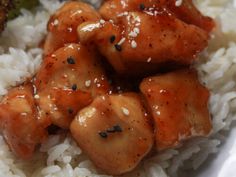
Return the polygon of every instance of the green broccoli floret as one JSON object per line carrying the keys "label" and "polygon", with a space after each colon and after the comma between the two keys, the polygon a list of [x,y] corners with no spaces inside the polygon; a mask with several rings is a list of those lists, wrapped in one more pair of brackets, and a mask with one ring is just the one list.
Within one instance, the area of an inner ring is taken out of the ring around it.
{"label": "green broccoli floret", "polygon": [[16,17],[20,14],[20,9],[22,8],[29,9],[29,10],[37,6],[38,4],[39,6],[39,0],[14,0],[13,4],[14,6],[10,12],[9,10],[8,19],[12,19]]}

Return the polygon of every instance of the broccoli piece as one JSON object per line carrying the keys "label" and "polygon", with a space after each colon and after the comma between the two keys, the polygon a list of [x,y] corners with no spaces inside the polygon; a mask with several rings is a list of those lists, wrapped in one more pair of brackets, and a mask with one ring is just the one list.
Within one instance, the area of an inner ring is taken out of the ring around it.
{"label": "broccoli piece", "polygon": [[0,32],[4,30],[5,24],[7,20],[8,12],[12,7],[13,5],[13,0],[0,0]]}
{"label": "broccoli piece", "polygon": [[29,10],[37,6],[38,4],[39,6],[39,0],[13,0],[13,4],[14,6],[10,12],[9,10],[8,19],[12,19],[16,17],[20,14],[20,9],[22,8],[29,9]]}

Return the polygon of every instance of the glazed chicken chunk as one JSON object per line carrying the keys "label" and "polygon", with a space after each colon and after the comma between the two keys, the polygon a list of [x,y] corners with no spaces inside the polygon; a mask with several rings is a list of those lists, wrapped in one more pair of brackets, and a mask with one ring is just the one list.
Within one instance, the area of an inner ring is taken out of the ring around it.
{"label": "glazed chicken chunk", "polygon": [[200,84],[198,80],[196,71],[190,70],[180,70],[182,71],[177,71],[163,75],[155,76],[144,79],[140,86],[141,91],[144,95],[148,104],[149,108],[152,113],[156,130],[155,131],[156,148],[159,150],[163,150],[168,148],[172,148],[180,144],[182,140],[185,140],[191,137],[198,136],[207,136],[210,132],[212,127],[208,107],[209,91],[205,87]]}
{"label": "glazed chicken chunk", "polygon": [[68,128],[72,120],[76,114],[78,110],[86,106],[92,102],[93,98],[99,95],[107,93],[109,90],[109,85],[104,72],[102,68],[99,60],[99,56],[95,52],[84,46],[77,44],[69,44],[64,47],[59,49],[55,52],[49,56],[45,58],[41,67],[36,76],[35,80],[35,84],[37,91],[36,99],[38,104],[41,109],[43,114],[51,119],[53,124],[63,128]]}
{"label": "glazed chicken chunk", "polygon": [[[100,11],[107,21],[101,20],[98,22],[88,22],[81,24],[78,28],[78,32],[79,38],[82,43],[94,43],[115,69],[119,73],[135,73],[133,74],[146,73],[151,71],[155,71],[168,64],[189,65],[196,59],[196,55],[206,47],[208,43],[208,32],[201,28],[195,25],[187,23],[178,17],[165,7],[165,2],[161,5],[155,6],[156,3],[152,1],[148,1],[147,4],[143,4],[144,9],[140,10],[140,4],[130,0],[123,3],[128,3],[125,7],[130,8],[130,11],[123,11],[120,6],[124,6],[124,4],[115,0],[116,1],[106,1]],[[112,11],[108,12],[109,3],[110,4]],[[136,4],[137,8],[132,8],[133,4]],[[114,13],[117,9],[118,13]]]}
{"label": "glazed chicken chunk", "polygon": [[76,1],[69,1],[64,4],[61,8],[57,10],[53,16],[52,15],[48,23],[48,27],[47,27],[49,32],[44,45],[44,55],[48,55],[52,53],[56,50],[68,43],[74,43],[78,42],[77,27],[80,24],[86,21],[95,21],[99,19],[100,19],[100,15],[95,10],[93,7],[85,3]]}
{"label": "glazed chicken chunk", "polygon": [[96,98],[93,103],[79,112],[72,123],[70,129],[73,137],[74,137],[78,144],[94,163],[98,167],[106,172],[107,174],[116,175],[122,174],[126,172],[131,171],[150,150],[153,144],[153,137],[152,128],[149,123],[150,119],[143,106],[142,101],[138,94],[132,93],[127,93],[125,94],[117,95],[101,96]]}
{"label": "glazed chicken chunk", "polygon": [[121,13],[126,12],[139,11],[143,11],[147,13],[152,8],[163,9],[163,8],[181,20],[188,24],[192,24],[201,28],[209,32],[212,30],[215,25],[214,20],[209,17],[207,17],[201,14],[195,6],[192,1],[193,0],[183,0],[181,4],[179,4],[174,0],[150,0],[146,1],[142,0],[105,0],[99,11],[101,15],[105,20],[109,20],[111,19],[115,21],[117,20],[117,18]]}
{"label": "glazed chicken chunk", "polygon": [[7,143],[13,152],[20,157],[24,159],[29,159],[32,155],[36,146],[44,141],[47,136],[47,131],[45,130],[48,125],[48,122],[43,122],[37,109],[33,96],[33,88],[31,84],[26,85],[20,86],[13,89],[5,96],[0,104],[0,128]]}

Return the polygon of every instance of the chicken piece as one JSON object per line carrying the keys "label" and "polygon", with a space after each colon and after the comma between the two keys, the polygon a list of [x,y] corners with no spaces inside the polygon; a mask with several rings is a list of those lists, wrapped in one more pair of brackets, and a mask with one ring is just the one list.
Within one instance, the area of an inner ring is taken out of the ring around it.
{"label": "chicken piece", "polygon": [[141,74],[152,71],[156,71],[166,64],[166,65],[172,63],[180,65],[190,65],[195,59],[197,54],[207,46],[208,42],[208,33],[200,28],[193,25],[189,25],[172,16],[165,12],[161,12],[154,15],[147,14],[142,12],[128,12],[119,18],[119,23],[113,24],[115,23],[109,22],[101,23],[101,21],[96,23],[92,22],[84,23],[78,27],[79,40],[84,44],[93,42],[97,46],[99,50],[108,60],[118,73],[133,74]]}
{"label": "chicken piece", "polygon": [[141,0],[106,0],[102,5],[99,10],[99,12],[101,16],[104,20],[112,20],[117,22],[118,18],[118,17],[123,15],[123,13],[143,11],[149,7],[154,7],[156,8],[160,6],[158,0],[147,0],[149,1]]}
{"label": "chicken piece", "polygon": [[0,104],[0,128],[6,141],[10,148],[15,154],[24,159],[28,159],[32,156],[36,146],[44,141],[47,136],[47,131],[45,130],[48,125],[48,121],[43,124],[40,116],[38,113],[33,96],[33,88],[31,84],[26,85],[20,86],[9,91],[9,93],[5,96]]}
{"label": "chicken piece", "polygon": [[38,98],[37,102],[41,110],[41,114],[51,120],[53,124],[58,126],[59,127],[66,129],[68,128],[71,122],[78,111],[79,110],[88,105],[92,100],[90,93],[77,90],[75,91],[71,89],[51,88],[50,87],[47,91],[43,91],[38,93]]}
{"label": "chicken piece", "polygon": [[143,11],[147,13],[151,9],[155,8],[159,11],[163,11],[163,10],[167,11],[179,19],[185,22],[186,23],[195,25],[209,32],[214,28],[215,24],[213,20],[209,17],[203,16],[198,10],[193,3],[192,0],[183,0],[181,4],[179,5],[176,4],[176,0],[150,0],[146,1],[142,0],[108,0],[104,2],[99,11],[101,15],[105,20],[109,20],[111,19],[115,21],[117,20],[117,16],[118,16],[125,12]]}
{"label": "chicken piece", "polygon": [[53,124],[63,128],[68,128],[72,120],[79,110],[84,107],[91,103],[93,98],[99,95],[108,93],[109,89],[109,85],[104,72],[100,64],[99,57],[95,52],[84,46],[77,44],[71,44],[59,49],[51,55],[45,58],[43,62],[42,66],[36,76],[35,83],[37,90],[38,97],[37,102],[39,106],[42,110],[42,114],[49,116],[52,120]]}
{"label": "chicken piece", "polygon": [[149,123],[149,117],[144,108],[140,96],[134,93],[127,93],[125,94],[117,95],[101,96],[96,98],[93,103],[79,112],[72,123],[70,129],[73,137],[74,137],[78,144],[94,163],[98,167],[103,170],[108,174],[113,175],[117,175],[125,173],[134,169],[137,165],[151,149],[153,144],[153,133],[152,128]]}
{"label": "chicken piece", "polygon": [[86,21],[95,21],[99,19],[100,19],[100,15],[97,13],[93,7],[85,3],[76,1],[70,1],[68,2],[67,2],[58,10],[55,13],[50,19],[48,23],[48,29],[49,33],[46,39],[44,46],[44,55],[48,55],[52,53],[59,48],[64,46],[64,44],[69,43],[74,43],[78,42],[78,38],[76,30],[78,25]]}
{"label": "chicken piece", "polygon": [[200,11],[196,8],[192,0],[183,0],[181,5],[180,6],[176,6],[176,0],[161,0],[163,4],[166,4],[167,8],[178,18],[186,23],[195,25],[199,27],[208,32],[211,32],[214,27],[215,27],[215,23],[213,19],[209,17],[202,15]]}
{"label": "chicken piece", "polygon": [[182,70],[162,75],[151,77],[144,79],[140,86],[141,91],[145,97],[155,122],[155,132],[156,148],[159,150],[163,150],[168,148],[172,148],[180,144],[182,140],[197,136],[207,136],[211,130],[212,127],[208,107],[209,91],[203,86],[199,83],[196,71],[192,70]]}

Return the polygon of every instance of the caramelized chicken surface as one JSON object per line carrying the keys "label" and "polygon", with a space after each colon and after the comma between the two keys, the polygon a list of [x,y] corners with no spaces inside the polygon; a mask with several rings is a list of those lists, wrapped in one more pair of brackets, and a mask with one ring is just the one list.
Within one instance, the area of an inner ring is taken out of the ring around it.
{"label": "caramelized chicken surface", "polygon": [[[166,64],[190,65],[195,59],[197,54],[203,50],[208,45],[208,32],[201,28],[195,25],[195,21],[191,24],[187,23],[173,13],[165,7],[167,2],[160,4],[151,0],[143,4],[138,1],[131,0],[125,1],[112,0],[110,1],[106,1],[100,10],[102,17],[110,21],[89,22],[81,24],[78,28],[78,33],[80,41],[85,44],[88,43],[95,43],[99,50],[107,59],[116,70],[117,72],[127,74],[132,73],[136,74],[145,72],[156,71],[162,67]],[[206,20],[202,15],[202,21]],[[139,9],[141,5],[144,9]],[[129,11],[124,11],[128,9]]]}
{"label": "caramelized chicken surface", "polygon": [[170,14],[174,15],[175,16],[179,19],[188,24],[192,24],[201,28],[209,32],[213,29],[215,25],[214,21],[210,18],[203,15],[198,10],[193,3],[192,0],[183,0],[181,4],[177,4],[176,0],[150,0],[146,1],[142,0],[105,0],[99,11],[101,15],[105,20],[109,20],[111,19],[115,21],[117,20],[117,16],[124,12],[140,11],[144,11],[146,13],[151,13],[148,11],[156,9],[160,12],[162,11],[166,11]]}
{"label": "caramelized chicken surface", "polygon": [[42,114],[49,116],[53,123],[58,126],[64,128],[68,128],[71,122],[78,111],[82,108],[86,106],[91,102],[93,98],[99,95],[107,93],[109,90],[109,85],[99,60],[99,56],[95,52],[84,46],[77,44],[71,44],[59,49],[55,52],[49,56],[45,58],[41,67],[35,79],[35,85],[37,89],[37,102],[39,106],[42,110]]}
{"label": "caramelized chicken surface", "polygon": [[100,15],[97,13],[93,7],[85,3],[76,1],[67,1],[61,8],[57,10],[53,16],[52,15],[48,23],[48,30],[49,32],[44,45],[44,55],[48,55],[52,53],[59,48],[64,46],[64,44],[69,43],[74,43],[78,42],[78,38],[76,30],[78,25],[86,21],[95,21],[99,19],[100,19]]}
{"label": "caramelized chicken surface", "polygon": [[20,157],[24,159],[29,159],[32,155],[36,146],[44,141],[47,136],[47,131],[44,129],[48,126],[48,122],[42,121],[39,113],[38,113],[36,105],[33,96],[33,88],[31,84],[20,86],[13,89],[4,97],[0,105],[0,129],[7,143],[13,152]]}
{"label": "caramelized chicken surface", "polygon": [[70,128],[72,135],[78,143],[81,148],[87,153],[89,157],[94,163],[98,167],[103,170],[108,174],[117,175],[130,171],[137,166],[140,161],[150,150],[153,144],[153,137],[152,128],[149,123],[150,119],[143,106],[142,101],[138,94],[132,93],[127,93],[125,94],[117,95],[101,96],[96,98],[93,103],[79,112],[72,123]]}
{"label": "caramelized chicken surface", "polygon": [[212,127],[208,107],[209,91],[205,87],[200,84],[198,80],[196,71],[190,70],[182,70],[162,75],[155,76],[144,79],[140,86],[141,91],[145,97],[154,120],[156,130],[155,131],[156,148],[159,150],[167,149],[168,148],[172,148],[180,144],[182,140],[185,140],[191,137],[198,136],[207,136],[210,132]]}

